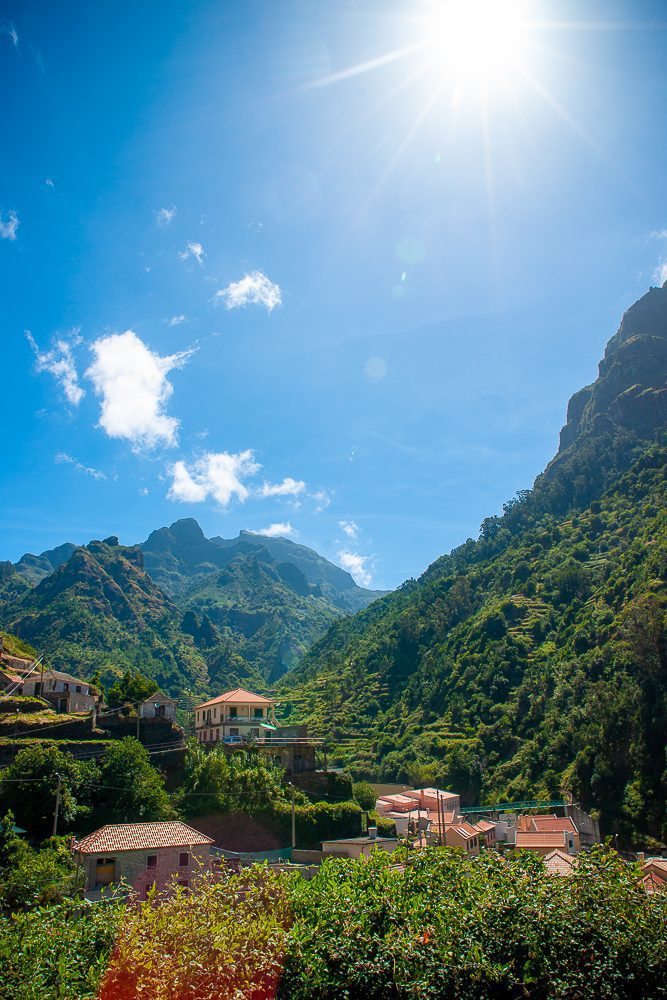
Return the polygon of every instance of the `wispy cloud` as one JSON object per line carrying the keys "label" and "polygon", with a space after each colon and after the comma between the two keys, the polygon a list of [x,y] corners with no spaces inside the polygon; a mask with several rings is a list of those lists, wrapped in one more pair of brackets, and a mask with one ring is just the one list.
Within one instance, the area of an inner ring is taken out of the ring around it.
{"label": "wispy cloud", "polygon": [[259,495],[265,498],[269,497],[284,496],[297,496],[305,490],[307,484],[303,481],[298,481],[290,477],[285,477],[281,483],[273,484],[265,482],[259,490]]}
{"label": "wispy cloud", "polygon": [[263,529],[256,529],[251,533],[270,537],[295,537],[298,533],[290,522],[276,522]]}
{"label": "wispy cloud", "polygon": [[203,502],[210,496],[223,507],[227,507],[234,496],[242,503],[249,495],[249,489],[243,480],[256,474],[261,467],[255,460],[253,451],[249,449],[239,453],[217,452],[208,452],[188,467],[184,461],[178,461],[171,467],[172,483],[168,493],[168,498],[175,501],[198,503]]}
{"label": "wispy cloud", "polygon": [[214,301],[222,302],[227,309],[234,309],[243,307],[249,304],[257,304],[262,305],[270,312],[282,302],[281,288],[260,271],[254,271],[237,281],[231,283],[224,288],[219,290],[214,297]]}
{"label": "wispy cloud", "polygon": [[91,346],[95,359],[85,374],[92,380],[96,394],[101,400],[100,426],[109,437],[129,440],[135,448],[151,448],[159,444],[176,445],[179,421],[163,412],[174,388],[167,378],[170,371],[182,368],[195,351],[189,350],[163,357],[152,351],[131,329],[123,333],[106,336],[95,341]]}
{"label": "wispy cloud", "polygon": [[52,188],[55,186],[54,181],[51,177],[47,177],[44,182],[46,186]]}
{"label": "wispy cloud", "polygon": [[17,214],[14,210],[10,210],[6,213],[0,213],[0,238],[7,239],[12,241],[16,239],[17,235],[17,230],[20,224],[20,221]]}
{"label": "wispy cloud", "polygon": [[190,257],[196,260],[198,264],[203,265],[203,261],[205,254],[204,248],[201,243],[197,242],[188,241],[185,250],[179,253],[179,256],[182,261],[187,261]]}
{"label": "wispy cloud", "polygon": [[184,314],[179,314],[171,317],[167,320],[167,324],[171,327],[177,326],[187,322],[187,316]]}
{"label": "wispy cloud", "polygon": [[0,33],[8,36],[16,49],[18,47],[19,37],[14,24],[10,21],[6,19],[2,19],[0,22]]}
{"label": "wispy cloud", "polygon": [[359,530],[358,526],[353,520],[343,520],[338,522],[339,526],[346,535],[351,539],[356,540],[358,536]]}
{"label": "wispy cloud", "polygon": [[661,287],[667,280],[667,259],[664,259],[659,262],[654,271],[653,278]]}
{"label": "wispy cloud", "polygon": [[172,205],[170,208],[164,207],[159,209],[156,213],[156,222],[159,226],[163,226],[165,227],[170,225],[174,219],[177,213],[176,207]]}
{"label": "wispy cloud", "polygon": [[328,508],[331,503],[331,499],[328,493],[325,490],[321,489],[310,494],[311,499],[315,501],[316,505],[314,513],[320,513]]}
{"label": "wispy cloud", "polygon": [[54,457],[54,461],[59,464],[66,464],[70,465],[77,471],[85,474],[97,480],[104,480],[107,478],[104,472],[95,468],[86,466],[65,452],[58,452]]}
{"label": "wispy cloud", "polygon": [[41,351],[30,331],[26,330],[25,335],[35,354],[35,368],[37,372],[47,372],[53,376],[61,388],[68,402],[75,406],[79,405],[85,394],[85,390],[80,386],[72,349],[83,341],[75,330],[69,340],[61,337],[56,339],[53,347],[48,351]]}
{"label": "wispy cloud", "polygon": [[648,239],[652,239],[659,240],[667,239],[667,227],[662,229],[652,230],[648,235]]}
{"label": "wispy cloud", "polygon": [[337,553],[340,566],[349,572],[357,584],[364,587],[370,586],[372,579],[372,575],[367,565],[371,560],[372,556],[366,556],[343,549]]}

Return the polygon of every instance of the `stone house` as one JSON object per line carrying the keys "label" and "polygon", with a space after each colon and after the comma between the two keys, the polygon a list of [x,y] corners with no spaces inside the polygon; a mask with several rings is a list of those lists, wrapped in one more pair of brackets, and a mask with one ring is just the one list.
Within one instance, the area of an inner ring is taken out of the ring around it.
{"label": "stone house", "polygon": [[179,820],[159,822],[107,825],[73,843],[72,850],[74,858],[84,871],[86,899],[99,899],[107,892],[133,888],[144,900],[152,886],[162,891],[175,882],[188,888],[193,878],[211,869],[210,847],[214,840]]}

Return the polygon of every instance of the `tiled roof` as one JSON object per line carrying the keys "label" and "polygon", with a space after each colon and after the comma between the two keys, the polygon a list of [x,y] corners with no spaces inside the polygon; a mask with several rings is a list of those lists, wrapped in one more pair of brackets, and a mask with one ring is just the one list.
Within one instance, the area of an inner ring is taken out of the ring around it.
{"label": "tiled roof", "polygon": [[97,830],[75,843],[74,850],[79,853],[86,854],[192,846],[214,843],[213,839],[208,837],[184,823],[179,821],[108,825]]}
{"label": "tiled roof", "polygon": [[573,871],[574,858],[562,850],[556,849],[544,857],[544,864],[550,874],[555,874],[565,876],[571,875]]}
{"label": "tiled roof", "polygon": [[461,837],[466,840],[477,836],[477,831],[469,824],[465,822],[453,825],[449,829]]}
{"label": "tiled roof", "polygon": [[442,790],[435,788],[429,787],[427,788],[410,790],[405,792],[406,795],[414,799],[418,799],[424,796],[432,798],[439,798],[442,803],[446,802],[450,799],[459,799],[459,795],[450,791]]}
{"label": "tiled roof", "polygon": [[516,835],[516,847],[529,849],[540,848],[547,848],[551,847],[555,849],[563,848],[565,843],[563,831],[542,831],[538,832],[530,831],[518,831]]}
{"label": "tiled roof", "polygon": [[381,796],[378,800],[379,802],[386,803],[393,806],[403,805],[407,805],[414,808],[414,799],[399,793]]}
{"label": "tiled roof", "polygon": [[196,709],[204,708],[221,703],[237,703],[242,704],[249,703],[272,706],[274,701],[241,688],[236,688],[204,703],[197,705]]}
{"label": "tiled roof", "polygon": [[573,821],[570,817],[534,816],[531,819],[531,827],[536,832],[545,832],[566,831],[577,834],[579,833]]}
{"label": "tiled roof", "polygon": [[643,886],[646,892],[650,893],[654,893],[658,891],[664,891],[667,887],[667,872],[664,877],[656,873],[654,870],[646,874],[641,878],[640,882]]}
{"label": "tiled roof", "polygon": [[483,819],[482,819],[475,825],[477,829],[483,833],[487,833],[496,829],[496,824]]}

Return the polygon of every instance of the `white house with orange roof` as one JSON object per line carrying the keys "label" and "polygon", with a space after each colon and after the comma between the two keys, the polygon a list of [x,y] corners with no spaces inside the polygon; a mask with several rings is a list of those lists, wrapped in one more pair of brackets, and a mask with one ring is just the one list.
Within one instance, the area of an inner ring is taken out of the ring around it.
{"label": "white house with orange roof", "polygon": [[253,693],[241,688],[236,688],[195,707],[195,731],[198,740],[203,743],[267,742],[277,729],[274,712],[275,702],[261,695]]}

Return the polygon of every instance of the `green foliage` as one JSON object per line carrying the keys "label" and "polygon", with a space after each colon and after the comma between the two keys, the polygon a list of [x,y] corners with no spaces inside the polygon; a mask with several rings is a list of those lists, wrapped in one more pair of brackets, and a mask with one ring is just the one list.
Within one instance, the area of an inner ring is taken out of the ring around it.
{"label": "green foliage", "polygon": [[60,904],[0,917],[0,994],[4,1000],[95,1000],[100,979],[106,969],[124,907],[116,904],[89,906],[70,900]]}
{"label": "green foliage", "polygon": [[368,811],[374,809],[377,798],[377,793],[371,784],[367,782],[362,781],[353,783],[353,796],[363,810]]}
{"label": "green foliage", "polygon": [[61,787],[58,832],[73,828],[75,823],[80,823],[88,813],[94,784],[98,777],[97,769],[93,763],[79,761],[58,749],[37,744],[27,747],[18,754],[14,762],[0,774],[0,814],[11,809],[18,824],[26,829],[32,838],[40,840],[52,833],[58,775],[61,780]]}
{"label": "green foliage", "polygon": [[148,678],[138,671],[126,671],[109,689],[107,695],[108,704],[112,708],[120,707],[124,705],[135,705],[140,702],[144,702],[155,693],[156,689],[155,681]]}
{"label": "green foliage", "polygon": [[667,895],[648,897],[637,884],[638,872],[610,852],[579,856],[573,878],[550,877],[537,857],[506,858],[490,852],[474,860],[455,852],[431,849],[408,856],[405,870],[396,867],[397,855],[374,854],[368,862],[326,862],[312,881],[292,883],[293,923],[287,947],[288,957],[280,995],[300,1000],[362,995],[371,998],[414,996],[461,1000],[490,996],[509,999],[517,996],[603,998],[660,997],[667,979]]}
{"label": "green foliage", "polygon": [[99,1000],[132,1000],[144,995],[156,1000],[215,1000],[219,997],[318,1000],[363,996],[375,1000],[416,996],[436,1000],[512,999],[526,996],[567,1000],[659,1000],[667,983],[667,893],[646,894],[639,880],[639,869],[603,848],[577,858],[571,878],[548,875],[539,856],[503,856],[490,851],[475,859],[449,849],[376,853],[359,861],[332,859],[324,863],[313,879],[273,873],[264,865],[216,880],[204,876],[191,886],[126,908],[96,907],[81,917],[67,904],[0,922],[0,986],[8,1000],[91,996],[118,937],[99,991]]}
{"label": "green foliage", "polygon": [[286,878],[273,876],[265,869],[257,867],[217,884],[203,879],[189,896],[179,888],[171,899],[162,899],[158,905],[152,900],[127,909],[110,966],[100,989],[99,1000],[125,1000],[148,995],[153,1000],[217,1000],[221,997],[238,998],[274,997],[284,958],[285,930],[289,921],[289,901]]}
{"label": "green foliage", "polygon": [[148,822],[173,818],[174,812],[161,775],[151,764],[148,752],[134,737],[127,737],[109,744],[99,762],[99,782],[94,799],[93,821],[96,827],[108,823],[131,822]]}
{"label": "green foliage", "polygon": [[[285,771],[269,757],[259,752],[251,750],[236,750],[229,754],[222,745],[207,749],[193,739],[188,746],[183,778],[178,795],[178,803],[184,815],[190,818],[215,812],[245,812],[249,814],[271,811],[277,803],[290,801],[290,789],[285,785]],[[296,802],[308,801],[302,792],[295,791]]]}
{"label": "green foliage", "polygon": [[[308,721],[311,733],[343,745],[334,757],[358,777],[449,787],[461,792],[464,804],[573,794],[585,808],[599,811],[603,829],[639,846],[667,840],[664,735],[667,729],[667,524],[664,513],[667,448],[658,444],[631,450],[622,436],[613,444],[601,439],[565,455],[551,474],[507,507],[503,516],[486,522],[480,536],[436,561],[417,583],[411,582],[357,615],[335,624],[292,674],[281,682],[280,701],[291,709],[290,722]],[[607,462],[603,475],[596,463]]]}
{"label": "green foliage", "polygon": [[3,641],[3,648],[6,654],[19,658],[32,659],[37,659],[37,651],[30,645],[16,636],[5,631],[0,630],[0,636]]}

